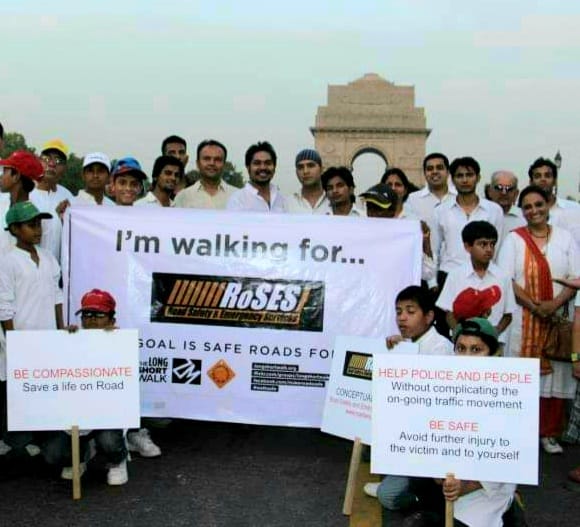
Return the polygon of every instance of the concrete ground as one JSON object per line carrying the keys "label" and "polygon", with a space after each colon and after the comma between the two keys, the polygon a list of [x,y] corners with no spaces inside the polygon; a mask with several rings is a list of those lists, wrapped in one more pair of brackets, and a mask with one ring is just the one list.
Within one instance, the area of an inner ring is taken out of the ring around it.
{"label": "concrete ground", "polygon": [[[83,477],[83,498],[78,503],[71,500],[71,485],[41,467],[18,470],[0,461],[0,526],[116,526],[284,527],[288,526],[345,527],[350,523],[341,511],[351,447],[351,443],[314,430],[278,427],[264,427],[190,421],[175,421],[166,429],[153,431],[154,438],[163,450],[163,456],[156,459],[134,458],[129,467],[130,479],[126,486],[107,487],[104,472],[95,468]],[[542,457],[543,478],[541,487],[523,487],[522,492],[528,507],[528,520],[531,527],[553,526],[576,527],[580,524],[580,492],[571,492],[563,487],[567,470],[580,462],[580,446],[567,447],[564,456]]]}

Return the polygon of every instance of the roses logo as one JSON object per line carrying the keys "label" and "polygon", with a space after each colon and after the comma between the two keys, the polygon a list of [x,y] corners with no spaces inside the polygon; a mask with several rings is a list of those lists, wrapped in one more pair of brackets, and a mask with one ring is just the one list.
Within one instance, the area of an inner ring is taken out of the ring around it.
{"label": "roses logo", "polygon": [[152,287],[151,322],[214,325],[236,327],[271,328],[321,332],[323,328],[324,298],[324,283],[320,281],[276,280],[257,278],[153,273]]}

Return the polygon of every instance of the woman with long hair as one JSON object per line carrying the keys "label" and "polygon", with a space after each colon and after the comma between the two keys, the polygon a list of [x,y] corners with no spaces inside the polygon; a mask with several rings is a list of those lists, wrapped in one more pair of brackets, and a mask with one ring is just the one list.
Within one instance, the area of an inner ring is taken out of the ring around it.
{"label": "woman with long hair", "polygon": [[418,189],[408,178],[402,169],[397,168],[388,168],[383,175],[380,182],[387,185],[398,195],[398,200],[397,209],[395,213],[395,217],[399,217],[403,212],[403,207],[404,203],[407,199],[408,195]]}
{"label": "woman with long hair", "polygon": [[576,380],[573,376],[571,363],[551,360],[544,355],[551,343],[552,329],[555,317],[563,314],[575,292],[571,289],[553,281],[553,277],[568,278],[580,275],[580,256],[574,240],[568,231],[548,224],[549,200],[544,190],[537,186],[532,185],[522,190],[518,202],[527,224],[510,232],[502,245],[498,258],[498,264],[512,279],[518,308],[514,314],[510,342],[512,353],[521,357],[539,358],[541,362],[540,405],[540,431],[541,443],[545,451],[552,454],[561,453],[563,449],[555,439],[561,435],[563,429],[565,400],[575,398]]}

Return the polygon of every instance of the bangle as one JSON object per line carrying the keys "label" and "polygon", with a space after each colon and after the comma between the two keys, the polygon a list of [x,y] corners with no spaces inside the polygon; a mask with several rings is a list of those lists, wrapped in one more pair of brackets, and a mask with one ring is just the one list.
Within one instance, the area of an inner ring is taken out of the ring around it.
{"label": "bangle", "polygon": [[580,357],[578,353],[571,353],[570,358],[572,363],[577,362],[579,362],[580,361]]}

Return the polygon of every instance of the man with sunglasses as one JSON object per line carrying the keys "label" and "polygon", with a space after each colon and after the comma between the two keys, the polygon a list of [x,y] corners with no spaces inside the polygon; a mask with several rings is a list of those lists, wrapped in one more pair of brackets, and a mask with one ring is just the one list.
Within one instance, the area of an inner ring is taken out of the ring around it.
{"label": "man with sunglasses", "polygon": [[43,220],[43,232],[40,246],[50,251],[60,263],[60,254],[62,230],[62,222],[61,215],[73,199],[72,193],[64,187],[58,184],[66,170],[68,154],[68,148],[60,139],[53,139],[44,144],[41,150],[40,159],[44,169],[44,176],[37,183],[36,187],[30,194],[30,201],[41,211],[52,215],[51,219]]}
{"label": "man with sunglasses", "polygon": [[503,211],[503,229],[500,235],[500,240],[504,240],[506,235],[512,230],[526,224],[521,211],[515,204],[517,198],[519,193],[517,176],[512,172],[505,170],[499,170],[492,174],[488,192],[490,200],[499,205]]}

